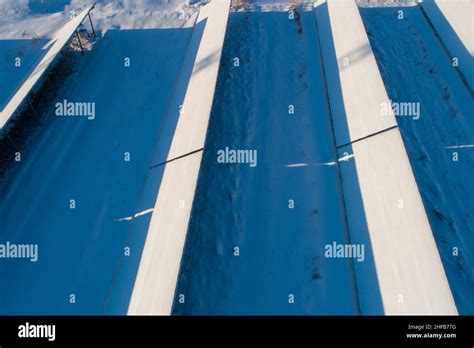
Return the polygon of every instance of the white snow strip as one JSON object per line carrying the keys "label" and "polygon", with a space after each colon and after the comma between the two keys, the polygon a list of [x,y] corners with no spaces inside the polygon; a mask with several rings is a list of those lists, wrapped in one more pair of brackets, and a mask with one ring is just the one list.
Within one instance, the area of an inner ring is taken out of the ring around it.
{"label": "white snow strip", "polygon": [[345,155],[337,160],[340,161],[347,161],[355,156],[353,155],[355,154],[346,154],[342,153]]}
{"label": "white snow strip", "polygon": [[[149,227],[129,307],[128,314],[154,314],[169,315],[171,312],[178,274],[200,167],[202,151],[166,164],[154,210]],[[182,108],[183,112],[180,116],[172,142],[168,157],[170,159],[203,147],[206,135],[215,88],[230,6],[230,0],[215,0],[201,8],[196,25],[204,21],[205,26],[202,38],[195,30],[191,39],[190,47],[194,45],[196,40],[201,40]]]}
{"label": "white snow strip", "polygon": [[[341,161],[340,165],[351,243],[360,243],[366,235],[372,251],[384,313],[405,315],[418,314],[458,314],[426,214],[398,128],[389,130],[339,149],[340,157],[346,151],[353,151],[354,161]],[[389,101],[358,10],[355,1],[328,0],[326,13],[320,10],[316,12],[322,43],[324,61],[328,83],[337,83],[337,73],[340,77],[340,95],[335,85],[329,87],[329,97],[336,130],[336,141],[338,145],[376,132],[396,124],[394,117],[380,116],[380,105]],[[371,303],[378,290],[358,280],[358,291],[363,314],[371,314]],[[368,261],[355,264],[356,278],[363,279],[370,269]],[[339,63],[338,67],[328,61],[334,54],[329,43],[331,31],[334,39],[335,54]],[[349,66],[343,66],[340,61],[349,56]],[[344,136],[344,127],[348,128],[348,136]],[[365,214],[366,225],[361,223]]]}
{"label": "white snow strip", "polygon": [[472,57],[474,54],[474,2],[471,0],[424,0],[421,5],[452,56],[458,58],[459,67],[471,88],[474,89],[474,62]]}
{"label": "white snow strip", "polygon": [[444,148],[448,149],[465,148],[474,148],[474,144],[468,144],[464,145],[462,145],[448,146]]}
{"label": "white snow strip", "polygon": [[[329,1],[331,13],[335,13],[330,19],[333,39],[326,35],[321,35],[322,47],[334,44],[337,61],[329,62],[334,65],[327,68],[339,70],[339,79],[328,79],[328,88],[330,93],[339,88],[339,84],[345,87],[342,89],[344,104],[332,106],[338,110],[333,116],[336,145],[342,145],[396,125],[396,120],[393,114],[381,115],[381,103],[389,100],[380,74],[377,68],[377,64],[355,2],[346,0],[338,1]],[[345,118],[344,113],[353,113],[353,116]],[[316,7],[323,2],[319,0]]]}
{"label": "white snow strip", "polygon": [[130,221],[137,217],[143,216],[153,212],[154,208],[150,208],[140,212],[134,214],[134,215],[122,218],[116,219],[114,220],[117,221]]}
{"label": "white snow strip", "polygon": [[220,59],[222,51],[224,36],[227,22],[229,5],[230,1],[224,0],[215,0],[202,8],[199,15],[198,22],[207,20],[206,26],[193,68],[192,77],[189,83],[182,109],[182,113],[179,119],[173,141],[167,159],[168,160],[178,157],[182,155],[204,147],[205,137],[207,132],[208,120],[211,110]]}
{"label": "white snow strip", "polygon": [[22,85],[0,113],[0,128],[3,128],[5,125],[25,99],[46,70],[58,54],[93,7],[93,4],[84,10],[78,15],[64,25],[62,29],[58,31],[55,37],[51,41],[52,45],[41,61],[37,65]]}
{"label": "white snow strip", "polygon": [[289,168],[304,167],[309,167],[328,166],[332,166],[336,165],[336,162],[334,161],[332,162],[313,163],[298,163],[285,165],[285,167]]}

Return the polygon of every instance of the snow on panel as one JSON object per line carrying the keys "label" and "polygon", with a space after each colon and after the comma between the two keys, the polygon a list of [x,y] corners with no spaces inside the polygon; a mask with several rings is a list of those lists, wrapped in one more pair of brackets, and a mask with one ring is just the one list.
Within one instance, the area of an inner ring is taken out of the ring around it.
{"label": "snow on panel", "polygon": [[[361,242],[365,231],[371,247],[385,314],[458,314],[405,149],[393,115],[381,116],[381,105],[388,105],[389,100],[355,2],[336,0],[328,0],[326,13],[316,6],[316,16],[320,29],[324,61],[328,83],[328,92],[335,129],[337,145],[341,146],[350,141],[354,141],[372,134],[369,138],[339,148],[339,157],[351,158],[347,161],[341,161],[341,173],[350,234],[352,243]],[[362,313],[369,314],[366,308],[370,307],[370,291],[362,280],[358,284]],[[361,279],[366,276],[368,264],[356,265],[356,278]],[[360,223],[361,215],[353,212],[360,212],[365,215],[366,226]],[[343,58],[349,58],[349,66],[340,65]],[[331,36],[334,42],[332,47]]]}
{"label": "snow on panel", "polygon": [[[166,164],[144,248],[128,311],[129,314],[170,314],[182,255],[201,162],[202,152],[198,152]],[[183,111],[178,122],[168,159],[180,156],[203,147],[206,135],[224,39],[230,5],[230,0],[215,0],[202,8],[197,21],[197,25],[204,20],[206,24],[202,38],[199,33],[194,32],[191,41],[201,40],[191,77],[185,97]],[[185,202],[184,206],[180,206],[180,202]],[[190,42],[191,47],[196,43]]]}
{"label": "snow on panel", "polygon": [[421,4],[427,15],[446,46],[451,56],[458,58],[459,67],[471,88],[474,89],[474,62],[473,58],[474,50],[474,5],[472,0],[424,0]]}
{"label": "snow on panel", "polygon": [[178,123],[172,145],[168,155],[168,160],[204,147],[205,139],[215,88],[227,21],[230,5],[230,1],[226,0],[215,0],[208,5],[201,8],[198,20],[198,22],[206,20],[206,25],[194,65],[191,78],[181,110],[182,110]]}
{"label": "snow on panel", "polygon": [[[338,73],[328,77],[328,90],[338,89],[340,84],[344,86],[342,90],[345,105],[340,105],[341,110],[333,115],[334,128],[337,146],[342,145],[396,125],[395,117],[390,114],[382,116],[381,111],[382,103],[387,101],[388,97],[360,15],[355,1],[340,0],[328,1],[329,18],[317,18],[318,22],[323,23],[329,21],[330,29],[319,28],[322,48],[334,45],[337,62],[330,62],[336,64]],[[347,113],[347,118],[343,116]]]}
{"label": "snow on panel", "polygon": [[[355,210],[354,188],[347,185],[355,175],[359,185],[376,272],[385,314],[392,315],[429,315],[433,314],[442,315],[458,314],[438,251],[399,131],[396,127],[389,131],[354,144],[340,149],[340,158],[343,152],[349,152],[353,157],[347,162],[341,161],[341,173],[348,217],[349,229],[352,243],[360,243],[360,215],[350,213]],[[358,263],[355,265],[358,278],[366,272],[367,263]],[[360,281],[358,287],[359,293],[366,294],[373,291]],[[371,314],[364,310],[371,305],[361,298],[362,314]],[[365,300],[370,302],[370,296]]]}
{"label": "snow on panel", "polygon": [[91,5],[70,21],[60,30],[57,32],[55,37],[49,42],[50,48],[25,81],[6,105],[4,109],[0,113],[0,128],[3,128],[8,121],[13,115],[35,85],[37,81],[41,78],[43,74],[48,68],[51,63],[67,42],[84,19],[94,6],[95,5]]}

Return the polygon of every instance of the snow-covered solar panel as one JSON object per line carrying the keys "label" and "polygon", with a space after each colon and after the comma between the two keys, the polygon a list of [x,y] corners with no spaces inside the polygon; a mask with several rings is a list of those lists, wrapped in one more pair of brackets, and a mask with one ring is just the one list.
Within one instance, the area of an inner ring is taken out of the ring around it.
{"label": "snow-covered solar panel", "polygon": [[59,30],[49,44],[51,46],[48,51],[35,67],[20,87],[13,96],[7,103],[4,109],[0,113],[0,128],[3,128],[26,98],[36,84],[65,45],[85,18],[94,7],[94,4],[85,9],[78,15],[72,19]]}

